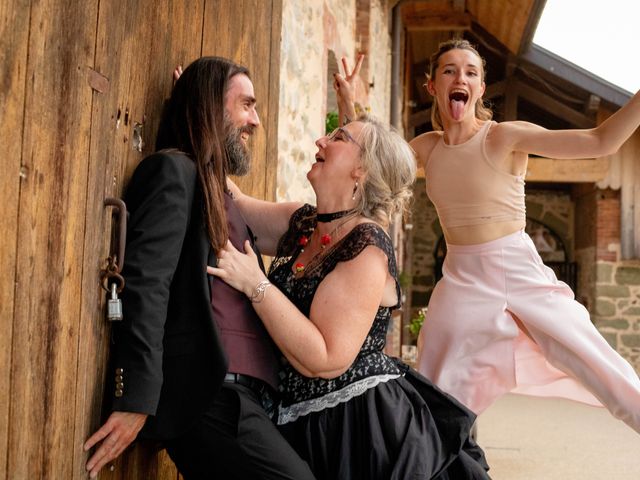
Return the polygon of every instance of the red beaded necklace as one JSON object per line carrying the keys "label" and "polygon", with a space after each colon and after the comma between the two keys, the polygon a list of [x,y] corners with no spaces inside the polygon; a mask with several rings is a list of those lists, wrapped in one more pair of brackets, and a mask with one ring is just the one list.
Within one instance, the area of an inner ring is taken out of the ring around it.
{"label": "red beaded necklace", "polygon": [[[350,210],[352,211],[344,211],[347,213],[341,216],[348,214],[347,218],[337,225],[330,233],[321,235],[320,242],[321,249],[314,255],[308,263],[311,263],[324,252],[326,248],[333,240],[333,236],[338,230],[338,229],[344,225],[356,215],[356,211]],[[304,249],[308,244],[312,235],[313,235],[314,229],[312,229],[308,238],[306,235],[301,235],[298,240],[298,244],[301,248],[299,253],[304,253]],[[299,277],[304,273],[305,265],[298,261],[295,265],[296,276]]]}

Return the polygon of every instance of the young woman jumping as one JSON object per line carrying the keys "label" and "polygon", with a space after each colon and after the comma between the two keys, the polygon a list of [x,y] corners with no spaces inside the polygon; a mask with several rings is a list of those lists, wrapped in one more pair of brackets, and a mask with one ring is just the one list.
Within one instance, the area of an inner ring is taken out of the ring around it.
{"label": "young woman jumping", "polygon": [[636,372],[604,339],[591,322],[587,310],[575,300],[571,289],[556,278],[552,270],[544,265],[530,238],[525,232],[525,175],[529,154],[565,159],[598,157],[616,152],[640,125],[640,93],[636,94],[625,106],[596,128],[552,131],[524,121],[495,122],[481,100],[485,90],[483,59],[468,41],[457,39],[442,44],[432,58],[427,88],[433,98],[432,123],[435,130],[416,137],[411,143],[425,172],[427,192],[437,211],[447,244],[447,254],[443,267],[443,276],[434,289],[418,343],[418,370],[478,414],[507,392],[568,398],[608,408],[612,414],[640,433],[640,381]]}

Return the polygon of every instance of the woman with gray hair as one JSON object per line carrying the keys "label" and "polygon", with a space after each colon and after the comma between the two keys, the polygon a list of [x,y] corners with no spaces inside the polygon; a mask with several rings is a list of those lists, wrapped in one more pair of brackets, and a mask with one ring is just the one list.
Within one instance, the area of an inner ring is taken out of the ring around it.
{"label": "woman with gray hair", "polygon": [[259,249],[266,254],[276,254],[267,277],[259,267],[258,259],[248,243],[242,253],[229,244],[220,253],[216,267],[207,270],[248,296],[265,327],[287,360],[281,375],[281,401],[276,420],[283,435],[309,464],[318,479],[391,479],[426,478],[488,479],[482,451],[468,442],[469,431],[475,417],[470,411],[407,366],[383,353],[389,319],[401,300],[393,245],[386,230],[395,214],[404,212],[410,199],[416,171],[413,151],[399,135],[366,115],[317,140],[316,160],[307,175],[317,197],[317,206],[260,201],[242,194],[235,185],[229,184],[235,200],[257,238]]}

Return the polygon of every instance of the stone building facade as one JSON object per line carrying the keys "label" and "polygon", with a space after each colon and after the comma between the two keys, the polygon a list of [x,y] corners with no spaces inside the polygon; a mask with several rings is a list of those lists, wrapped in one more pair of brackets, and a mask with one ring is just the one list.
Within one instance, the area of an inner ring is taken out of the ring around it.
{"label": "stone building facade", "polygon": [[357,102],[383,121],[389,121],[390,85],[390,33],[388,29],[390,11],[385,0],[283,0],[281,56],[277,189],[277,201],[300,200],[315,203],[313,193],[306,179],[306,174],[312,165],[317,148],[313,142],[325,133],[325,119],[328,111],[336,111],[331,76],[341,65],[341,58],[345,56],[352,67],[359,52],[367,54],[361,71]]}
{"label": "stone building facade", "polygon": [[[613,347],[629,360],[636,370],[640,372],[640,259],[621,259],[621,211],[620,190],[594,188],[577,199],[577,208],[580,213],[576,218],[581,220],[576,223],[576,257],[580,259],[584,287],[579,293],[591,314],[594,324]],[[584,242],[588,238],[596,239],[592,242]]]}

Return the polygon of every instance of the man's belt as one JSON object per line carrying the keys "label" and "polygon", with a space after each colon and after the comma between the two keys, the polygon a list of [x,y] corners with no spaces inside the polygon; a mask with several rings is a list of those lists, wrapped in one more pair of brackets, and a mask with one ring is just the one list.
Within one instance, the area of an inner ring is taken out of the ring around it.
{"label": "man's belt", "polygon": [[261,393],[267,392],[271,393],[271,387],[267,383],[263,381],[250,376],[236,373],[226,373],[224,380],[224,382],[229,383],[233,383],[241,385],[246,387],[258,394],[263,394]]}
{"label": "man's belt", "polygon": [[227,373],[224,378],[224,382],[238,384],[247,387],[256,394],[267,415],[272,416],[275,410],[275,398],[273,389],[270,385],[263,381],[247,375],[232,373]]}

